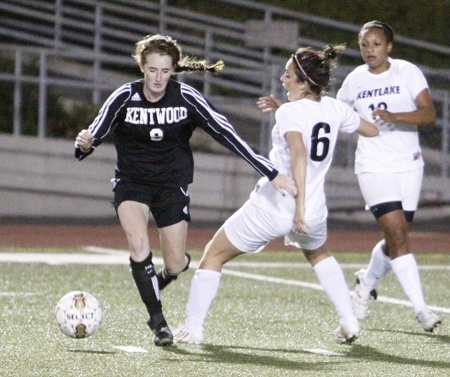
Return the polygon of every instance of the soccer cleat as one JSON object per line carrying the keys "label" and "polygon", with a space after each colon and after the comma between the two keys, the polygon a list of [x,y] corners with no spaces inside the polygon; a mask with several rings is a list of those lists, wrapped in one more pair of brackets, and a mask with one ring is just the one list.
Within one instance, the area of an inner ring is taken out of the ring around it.
{"label": "soccer cleat", "polygon": [[433,332],[434,329],[442,322],[438,316],[432,311],[428,308],[425,308],[424,310],[418,313],[416,317],[419,322],[425,331],[429,332]]}
{"label": "soccer cleat", "polygon": [[350,317],[345,321],[340,323],[339,327],[334,331],[335,339],[337,343],[344,344],[350,344],[358,338],[360,330],[358,319],[355,317]]}
{"label": "soccer cleat", "polygon": [[366,270],[362,269],[355,273],[356,278],[355,287],[354,291],[351,294],[354,312],[357,318],[360,320],[364,319],[367,315],[369,306],[373,301],[377,299],[377,293],[375,289],[370,290],[364,286],[362,278]]}
{"label": "soccer cleat", "polygon": [[171,345],[173,342],[173,336],[170,329],[167,325],[167,324],[164,323],[152,330],[154,334],[154,338],[153,341],[156,346],[164,346]]}
{"label": "soccer cleat", "polygon": [[[160,291],[164,289],[168,284],[175,280],[177,280],[178,275],[171,275],[164,266],[157,274],[158,283]],[[190,254],[186,252],[185,253],[188,259],[188,262],[184,269],[180,272],[182,272],[186,271],[189,267],[191,259]]]}
{"label": "soccer cleat", "polygon": [[173,343],[173,336],[162,313],[157,313],[152,315],[150,319],[146,322],[154,334],[154,338],[153,341],[156,346],[164,346],[169,345]]}
{"label": "soccer cleat", "polygon": [[182,325],[175,329],[174,330],[174,342],[176,343],[180,343],[199,344],[203,343],[204,337],[203,331],[203,327],[199,326],[198,328],[193,331],[189,330],[183,325]]}

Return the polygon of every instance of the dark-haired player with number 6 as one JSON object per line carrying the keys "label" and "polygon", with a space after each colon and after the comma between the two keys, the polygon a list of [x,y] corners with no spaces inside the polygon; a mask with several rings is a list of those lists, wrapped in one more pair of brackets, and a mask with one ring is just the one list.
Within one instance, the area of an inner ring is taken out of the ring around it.
{"label": "dark-haired player with number 6", "polygon": [[260,179],[248,201],[224,223],[207,245],[198,269],[193,277],[186,312],[186,322],[174,331],[174,342],[203,343],[203,324],[210,306],[218,291],[223,264],[244,253],[256,253],[262,250],[268,242],[284,236],[286,244],[292,245],[300,249],[313,268],[326,294],[334,306],[339,318],[339,325],[334,334],[338,343],[351,343],[359,336],[359,323],[353,311],[349,289],[337,260],[330,253],[327,246],[327,209],[324,188],[325,177],[331,163],[339,132],[349,133],[356,132],[367,137],[379,135],[377,127],[357,115],[350,106],[323,94],[329,83],[331,72],[338,54],[345,46],[327,46],[321,51],[310,47],[298,49],[286,63],[284,73],[280,79],[290,101],[280,106],[275,113],[276,123],[272,131],[272,149],[269,156],[279,170],[292,177],[298,189],[298,194],[295,199],[275,191],[265,178]]}
{"label": "dark-haired player with number 6", "polygon": [[[80,161],[89,155],[108,135],[112,134],[118,157],[114,181],[114,206],[121,225],[126,235],[129,247],[131,272],[140,295],[150,316],[148,324],[154,335],[154,345],[163,346],[173,343],[173,337],[162,311],[160,291],[189,266],[190,257],[186,252],[186,242],[188,223],[190,219],[188,185],[192,183],[194,166],[190,140],[195,128],[200,127],[221,144],[244,159],[260,174],[267,177],[275,189],[296,196],[297,190],[292,179],[278,172],[269,160],[257,154],[240,138],[226,118],[216,110],[208,100],[193,87],[173,80],[172,75],[178,72],[216,72],[223,67],[222,61],[208,67],[205,61],[184,56],[178,43],[168,36],[155,35],[146,37],[137,43],[134,57],[144,75],[143,79],[125,84],[112,93],[103,105],[94,121],[87,129],[80,132],[76,139],[75,155]],[[154,269],[148,235],[148,226],[150,211],[156,223],[164,265],[157,274]]]}
{"label": "dark-haired player with number 6", "polygon": [[356,314],[361,319],[366,316],[370,304],[376,297],[375,288],[379,280],[392,270],[412,305],[417,318],[424,330],[431,332],[440,322],[439,317],[426,306],[417,265],[408,242],[408,234],[419,200],[424,166],[419,141],[417,126],[425,126],[434,124],[436,117],[434,106],[427,82],[421,70],[411,63],[403,60],[390,58],[389,55],[393,48],[394,34],[391,26],[379,21],[372,21],[363,25],[358,36],[360,51],[365,64],[358,67],[347,76],[337,94],[337,98],[353,107],[362,118],[373,121],[379,126],[380,136],[374,139],[360,138],[357,147],[355,161],[355,170],[363,197],[383,231],[385,237],[373,249],[367,270],[363,269],[356,273],[356,284],[353,299]]}

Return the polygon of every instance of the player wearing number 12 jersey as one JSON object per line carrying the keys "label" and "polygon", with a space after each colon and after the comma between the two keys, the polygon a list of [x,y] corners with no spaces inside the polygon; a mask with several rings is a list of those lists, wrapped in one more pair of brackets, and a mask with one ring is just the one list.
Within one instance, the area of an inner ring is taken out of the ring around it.
{"label": "player wearing number 12 jersey", "polygon": [[383,231],[384,238],[373,248],[368,268],[357,271],[355,291],[352,295],[356,314],[361,319],[367,315],[370,303],[376,298],[376,285],[391,269],[399,282],[412,305],[417,318],[424,330],[432,332],[441,322],[438,316],[429,309],[425,301],[417,265],[409,244],[409,232],[419,200],[424,164],[419,143],[418,126],[434,125],[436,114],[426,79],[418,67],[409,62],[389,57],[394,45],[394,32],[388,24],[375,20],[363,25],[358,36],[360,51],[365,64],[358,67],[348,75],[336,97],[353,107],[366,120],[374,120],[379,128],[379,137],[373,139],[359,138],[355,160],[355,170],[361,191],[365,201]]}
{"label": "player wearing number 12 jersey", "polygon": [[390,69],[380,74],[373,74],[367,69],[367,65],[359,66],[347,76],[341,88],[338,92],[337,98],[353,107],[362,118],[379,123],[379,136],[375,138],[359,138],[355,158],[355,170],[356,174],[367,172],[401,172],[422,167],[424,163],[422,158],[417,129],[417,125],[387,122],[381,126],[381,121],[373,118],[372,112],[376,109],[380,109],[395,113],[406,112],[411,112],[417,109],[415,99],[420,92],[428,89],[427,81],[421,71],[413,64],[403,60],[388,58]]}
{"label": "player wearing number 12 jersey", "polygon": [[287,90],[289,102],[281,106],[275,113],[276,123],[272,132],[273,147],[269,157],[278,170],[293,177],[299,192],[296,198],[281,194],[272,188],[266,178],[261,179],[245,204],[225,222],[206,247],[200,265],[193,278],[186,310],[186,322],[174,331],[174,340],[178,342],[199,343],[203,342],[203,324],[210,306],[219,288],[222,265],[243,253],[256,253],[272,240],[285,236],[285,243],[301,248],[306,258],[312,266],[327,295],[336,309],[340,323],[335,335],[337,342],[350,343],[359,336],[359,324],[354,314],[347,284],[339,265],[329,252],[326,245],[327,233],[327,211],[324,189],[325,174],[329,169],[339,130],[347,133],[356,132],[369,137],[378,135],[378,130],[374,125],[362,119],[347,105],[335,99],[322,95],[329,82],[331,68],[338,53],[343,50],[342,46],[327,46],[323,51],[307,48],[299,49],[288,61],[281,79],[283,87]]}

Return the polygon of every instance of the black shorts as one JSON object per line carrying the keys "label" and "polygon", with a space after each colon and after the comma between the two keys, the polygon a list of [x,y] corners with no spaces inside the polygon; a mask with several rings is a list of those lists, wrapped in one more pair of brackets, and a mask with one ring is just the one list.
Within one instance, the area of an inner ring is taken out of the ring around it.
{"label": "black shorts", "polygon": [[[387,202],[378,204],[370,207],[370,209],[377,220],[381,217],[386,214],[394,211],[403,209],[402,204],[400,201],[393,201],[391,202]],[[415,211],[409,211],[403,210],[405,218],[407,222],[412,223],[415,213]]]}
{"label": "black shorts", "polygon": [[177,223],[183,220],[190,221],[190,213],[189,208],[190,198],[188,192],[187,186],[176,188],[164,188],[152,187],[145,184],[126,182],[122,180],[115,180],[115,184],[113,189],[114,195],[114,199],[113,204],[116,211],[121,203],[128,200],[142,203],[148,206],[153,216],[158,228],[169,226]]}

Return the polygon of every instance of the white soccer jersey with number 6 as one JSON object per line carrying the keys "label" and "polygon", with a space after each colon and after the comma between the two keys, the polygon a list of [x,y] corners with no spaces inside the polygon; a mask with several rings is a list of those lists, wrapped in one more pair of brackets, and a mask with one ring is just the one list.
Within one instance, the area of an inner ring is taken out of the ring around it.
{"label": "white soccer jersey with number 6", "polygon": [[[326,205],[324,187],[325,176],[331,164],[339,130],[346,133],[354,132],[360,125],[360,117],[347,105],[333,98],[327,97],[322,97],[320,102],[304,99],[283,104],[275,113],[276,123],[272,131],[272,139],[273,147],[269,156],[278,171],[291,176],[291,162],[290,151],[284,135],[290,131],[300,132],[306,149],[307,157],[307,163],[305,191],[305,219],[314,219],[323,217],[327,210]],[[266,179],[261,179],[251,197],[254,204],[272,213],[292,219],[295,209],[295,199],[288,195],[283,196],[277,191],[273,187]]]}

